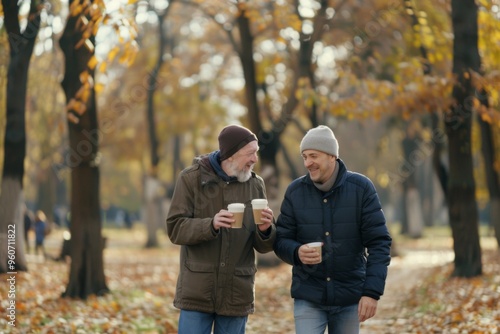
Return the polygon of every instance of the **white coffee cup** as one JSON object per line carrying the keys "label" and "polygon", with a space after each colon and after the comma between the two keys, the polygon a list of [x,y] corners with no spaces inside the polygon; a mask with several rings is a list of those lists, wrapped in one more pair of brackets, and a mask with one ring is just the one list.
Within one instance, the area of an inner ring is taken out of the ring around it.
{"label": "white coffee cup", "polygon": [[232,228],[242,228],[243,224],[243,220],[245,205],[242,203],[232,203],[228,205],[228,211],[232,213],[233,213],[233,219],[236,221],[232,224]]}
{"label": "white coffee cup", "polygon": [[319,251],[320,258],[318,263],[321,263],[322,261],[322,247],[323,243],[321,242],[312,242],[305,245],[309,246],[308,247],[317,249],[318,253]]}
{"label": "white coffee cup", "polygon": [[268,203],[267,199],[253,199],[251,202],[253,211],[253,215],[255,224],[262,224],[262,210],[267,208],[268,207]]}

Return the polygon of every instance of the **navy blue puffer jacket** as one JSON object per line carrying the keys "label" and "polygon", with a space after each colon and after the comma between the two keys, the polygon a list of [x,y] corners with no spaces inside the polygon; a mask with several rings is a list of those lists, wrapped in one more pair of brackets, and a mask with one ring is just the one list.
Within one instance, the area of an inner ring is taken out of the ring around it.
{"label": "navy blue puffer jacket", "polygon": [[[385,219],[377,193],[373,184],[368,178],[360,174],[348,171],[342,160],[338,159],[339,173],[332,189],[325,193],[316,188],[308,174],[295,180],[288,186],[277,222],[277,236],[274,247],[276,255],[284,261],[293,266],[293,274],[291,292],[291,297],[329,306],[346,306],[358,303],[361,296],[368,296],[378,300],[384,291],[387,269],[390,262],[390,249],[392,240],[388,231]],[[298,257],[298,248],[303,244],[316,241],[323,242],[323,262],[317,265],[303,265]]]}

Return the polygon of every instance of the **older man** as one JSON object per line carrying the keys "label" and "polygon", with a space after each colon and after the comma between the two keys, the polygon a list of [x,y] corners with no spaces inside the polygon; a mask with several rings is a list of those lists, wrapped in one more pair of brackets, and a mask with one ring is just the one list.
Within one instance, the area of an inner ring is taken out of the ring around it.
{"label": "older man", "polygon": [[[182,171],[177,181],[166,223],[169,238],[175,244],[181,245],[180,268],[174,302],[174,306],[180,309],[178,334],[221,334],[226,333],[237,334],[244,333],[248,315],[254,312],[255,250],[262,253],[272,251],[276,233],[272,209],[263,210],[261,224],[255,225],[250,204],[252,199],[266,198],[265,186],[262,178],[254,173],[253,169],[258,160],[258,145],[256,136],[249,130],[237,125],[230,125],[222,129],[219,135],[219,149],[209,154],[195,158],[193,165]],[[243,228],[231,228],[235,220],[227,208],[230,203],[245,203]]]}

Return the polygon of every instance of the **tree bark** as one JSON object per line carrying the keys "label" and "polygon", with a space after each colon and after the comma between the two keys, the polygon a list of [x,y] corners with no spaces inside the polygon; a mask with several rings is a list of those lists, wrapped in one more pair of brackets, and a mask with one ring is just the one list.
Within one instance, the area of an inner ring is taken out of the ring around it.
{"label": "tree bark", "polygon": [[[94,88],[90,87],[90,97],[85,102],[86,110],[81,114],[73,110],[69,110],[78,121],[68,121],[70,150],[65,160],[71,170],[71,198],[70,209],[71,219],[70,223],[71,243],[70,249],[71,263],[68,283],[63,297],[86,299],[90,295],[103,295],[109,291],[105,281],[103,257],[104,240],[101,233],[100,199],[99,194],[99,156],[98,152],[99,138],[95,93]],[[60,41],[60,45],[65,57],[65,74],[62,82],[62,86],[68,103],[74,98],[82,86],[80,75],[86,71],[93,79],[94,73],[87,65],[94,52],[92,45],[76,47],[82,38],[82,34],[77,28],[77,22],[81,20],[80,15],[74,16],[70,14],[67,23]],[[94,45],[94,40],[90,39],[86,41]]]}
{"label": "tree bark", "polygon": [[[404,202],[401,234],[407,235],[413,238],[418,238],[422,237],[424,224],[423,222],[422,207],[419,190],[417,186],[417,170],[423,162],[416,158],[415,157],[419,148],[416,141],[417,140],[415,130],[408,128],[405,137],[402,142],[404,155],[404,159],[407,163],[409,170],[407,170],[408,173],[403,182],[403,202]],[[408,127],[411,127],[415,125],[409,124]]]}
{"label": "tree bark", "polygon": [[457,80],[453,89],[453,96],[456,102],[445,118],[445,125],[449,143],[449,159],[450,165],[448,191],[448,200],[449,220],[451,224],[455,255],[453,276],[464,277],[472,277],[482,274],[481,252],[478,227],[478,213],[475,195],[475,183],[473,174],[471,134],[473,112],[472,107],[472,100],[474,96],[474,90],[471,79],[471,71],[479,70],[480,60],[478,50],[477,6],[474,0],[452,0],[452,21],[454,34],[453,53],[453,71]]}
{"label": "tree bark", "polygon": [[143,218],[146,223],[147,239],[144,248],[154,248],[159,246],[159,240],[158,242],[157,232],[160,227],[160,222],[165,220],[162,203],[162,196],[159,195],[163,193],[163,188],[160,180],[156,177],[146,176],[143,182],[143,195],[144,199],[143,212]]}
{"label": "tree bark", "polygon": [[169,5],[161,14],[157,14],[158,20],[158,50],[156,63],[149,75],[148,80],[147,107],[146,115],[148,127],[151,157],[151,164],[149,172],[144,179],[143,188],[144,194],[143,198],[144,202],[144,212],[143,216],[144,222],[147,228],[147,238],[145,248],[153,248],[159,246],[158,238],[156,233],[160,226],[160,222],[162,219],[162,205],[160,192],[157,190],[161,187],[161,182],[158,178],[158,166],[160,161],[159,148],[159,142],[156,127],[154,103],[154,98],[158,85],[158,76],[163,65],[165,50],[168,44],[167,37],[165,30],[165,20],[172,6],[173,0]]}
{"label": "tree bark", "polygon": [[[27,28],[21,33],[19,18],[19,2],[14,0],[2,0],[4,23],[8,36],[10,51],[10,59],[7,76],[6,101],[6,123],[4,145],[4,158],[2,174],[2,183],[0,197],[0,239],[2,247],[0,254],[0,273],[15,271],[27,271],[27,264],[24,252],[24,225],[19,212],[24,201],[23,192],[24,162],[26,154],[26,139],[25,120],[26,98],[29,66],[31,57],[40,26],[40,14],[36,1],[31,1]],[[8,240],[11,235],[15,235],[14,244],[8,244],[15,248],[15,267],[7,266],[8,254],[7,250]]]}
{"label": "tree bark", "polygon": [[[448,203],[448,177],[449,179],[448,171],[442,160],[441,156],[444,150],[444,145],[441,141],[437,140],[434,143],[434,148],[432,156],[432,160],[433,166],[435,171],[440,185],[443,192],[445,204]],[[439,128],[439,118],[436,113],[432,113],[431,117],[433,133],[438,133],[442,131]]]}
{"label": "tree bark", "polygon": [[[494,139],[492,125],[484,121],[479,115],[478,120],[481,130],[481,149],[484,161],[486,180],[490,201],[490,226],[495,231],[495,235],[499,249],[500,247],[500,181],[499,172],[494,168],[495,154]],[[489,108],[487,91],[483,90],[477,95],[481,103],[485,108]]]}

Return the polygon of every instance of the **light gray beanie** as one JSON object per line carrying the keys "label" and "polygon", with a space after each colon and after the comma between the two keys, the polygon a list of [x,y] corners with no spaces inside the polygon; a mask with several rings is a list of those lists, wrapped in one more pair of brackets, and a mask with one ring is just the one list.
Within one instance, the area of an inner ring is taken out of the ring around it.
{"label": "light gray beanie", "polygon": [[328,127],[323,125],[319,125],[318,127],[310,129],[303,138],[300,145],[300,151],[301,153],[305,150],[309,149],[316,150],[338,157],[338,153],[339,149],[338,142],[332,130]]}

